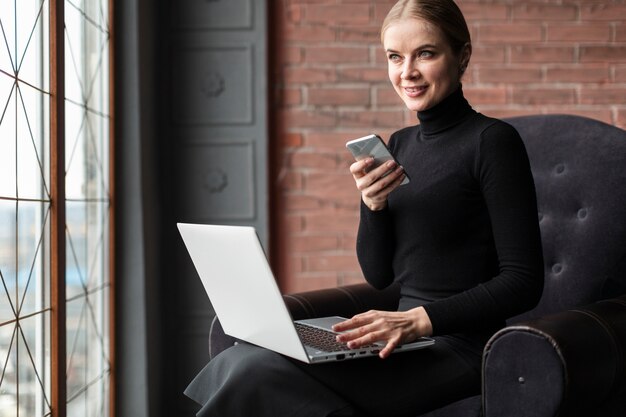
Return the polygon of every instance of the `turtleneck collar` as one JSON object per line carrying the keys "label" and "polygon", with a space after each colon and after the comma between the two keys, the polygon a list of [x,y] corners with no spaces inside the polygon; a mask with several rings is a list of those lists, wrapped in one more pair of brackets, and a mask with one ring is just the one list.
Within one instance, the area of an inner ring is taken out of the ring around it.
{"label": "turtleneck collar", "polygon": [[438,104],[431,108],[417,113],[417,116],[420,122],[421,130],[423,136],[429,136],[437,134],[450,128],[463,121],[466,117],[475,112],[464,97],[461,86],[456,90]]}

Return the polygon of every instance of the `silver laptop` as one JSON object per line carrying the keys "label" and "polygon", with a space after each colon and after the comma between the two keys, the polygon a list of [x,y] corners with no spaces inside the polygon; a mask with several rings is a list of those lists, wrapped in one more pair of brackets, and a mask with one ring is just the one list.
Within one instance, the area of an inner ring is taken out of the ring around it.
{"label": "silver laptop", "polygon": [[[331,329],[331,325],[346,319],[341,317],[330,317],[293,321],[284,302],[257,235],[254,227],[189,224],[179,223],[178,228],[218,318],[226,334],[239,339],[271,350],[304,362],[314,363],[361,358],[378,355],[384,344],[380,343],[350,350],[346,345],[335,343],[336,334]],[[434,339],[422,338],[417,341],[399,346],[393,352],[400,352],[422,348],[434,344]],[[310,336],[312,332],[320,335]]]}

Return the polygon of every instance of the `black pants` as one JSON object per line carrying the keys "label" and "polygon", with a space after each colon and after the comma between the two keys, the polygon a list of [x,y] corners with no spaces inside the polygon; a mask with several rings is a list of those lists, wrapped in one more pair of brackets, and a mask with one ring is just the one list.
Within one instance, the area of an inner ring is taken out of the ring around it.
{"label": "black pants", "polygon": [[203,417],[276,417],[379,416],[383,417],[402,416],[414,417],[458,400],[480,393],[480,356],[476,356],[475,363],[469,363],[467,358],[462,358],[445,342],[439,341],[435,345],[421,350],[392,355],[383,361],[376,357],[314,365],[299,362],[259,347],[243,343],[222,352],[203,369],[186,389],[185,394],[203,406],[196,416]]}

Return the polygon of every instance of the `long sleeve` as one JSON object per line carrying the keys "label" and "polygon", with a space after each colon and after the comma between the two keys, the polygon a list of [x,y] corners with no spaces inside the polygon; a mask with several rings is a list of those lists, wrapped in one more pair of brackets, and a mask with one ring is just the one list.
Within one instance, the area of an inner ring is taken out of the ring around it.
{"label": "long sleeve", "polygon": [[360,220],[357,238],[357,255],[362,271],[367,282],[374,287],[378,289],[383,289],[390,285],[394,279],[394,274],[392,265],[395,248],[395,236],[392,225],[390,211],[386,208],[379,211],[371,211],[361,200],[360,209]]}
{"label": "long sleeve", "polygon": [[498,274],[487,281],[453,296],[430,303],[425,306],[436,334],[444,334],[463,330],[476,324],[503,320],[532,308],[539,301],[543,288],[543,263],[534,184],[525,148],[519,135],[507,125],[493,126],[483,133],[476,156],[475,170],[488,211],[498,260]]}

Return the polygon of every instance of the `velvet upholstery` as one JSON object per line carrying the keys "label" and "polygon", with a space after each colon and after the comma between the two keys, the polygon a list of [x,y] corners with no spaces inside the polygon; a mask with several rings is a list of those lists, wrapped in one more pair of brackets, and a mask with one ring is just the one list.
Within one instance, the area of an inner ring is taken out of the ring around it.
{"label": "velvet upholstery", "polygon": [[[487,417],[527,417],[626,416],[626,132],[598,121],[571,115],[538,115],[507,119],[519,132],[526,145],[536,186],[545,265],[545,287],[540,303],[532,310],[509,321],[509,326],[495,334],[485,348],[483,358],[483,393],[432,412],[421,417],[469,417],[483,415]],[[361,284],[284,296],[285,300],[295,319],[336,314],[348,316],[370,309],[395,309],[398,301],[398,289],[393,287],[382,292]],[[235,341],[223,333],[219,321],[215,320],[210,333],[210,357],[214,356]]]}
{"label": "velvet upholstery", "polygon": [[[626,294],[619,298],[600,301],[587,306],[568,310],[505,328],[496,334],[485,348],[483,373],[485,382],[483,394],[485,414],[489,416],[557,416],[626,416],[626,397],[621,397],[621,404],[615,404],[613,408],[599,413],[600,408],[623,395],[626,379],[626,368],[624,361],[626,342]],[[497,385],[490,381],[503,381]]]}

